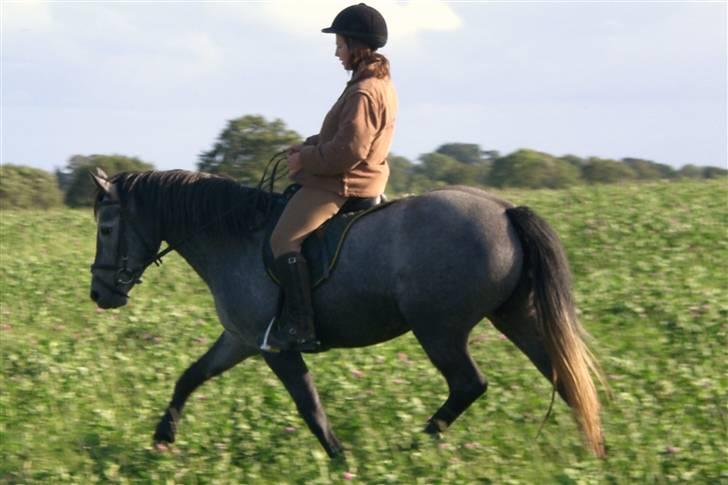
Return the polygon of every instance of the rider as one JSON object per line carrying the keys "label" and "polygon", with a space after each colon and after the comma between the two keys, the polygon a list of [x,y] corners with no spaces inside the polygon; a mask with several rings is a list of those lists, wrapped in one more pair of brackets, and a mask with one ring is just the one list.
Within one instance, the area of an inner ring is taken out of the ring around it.
{"label": "rider", "polygon": [[336,34],[336,56],[352,75],[343,92],[325,117],[319,133],[306,139],[304,143],[292,146],[288,149],[287,162],[291,178],[302,186],[289,201],[271,236],[270,242],[275,261],[275,272],[279,276],[284,298],[281,313],[264,339],[263,350],[316,350],[319,346],[314,329],[310,278],[306,261],[301,254],[301,247],[305,238],[338,212],[349,197],[375,198],[383,193],[389,174],[387,158],[392,139],[397,108],[397,97],[390,76],[388,59],[375,51],[387,43],[387,28],[384,18],[376,9],[362,3],[345,8],[335,17],[330,27],[324,28],[322,32]]}

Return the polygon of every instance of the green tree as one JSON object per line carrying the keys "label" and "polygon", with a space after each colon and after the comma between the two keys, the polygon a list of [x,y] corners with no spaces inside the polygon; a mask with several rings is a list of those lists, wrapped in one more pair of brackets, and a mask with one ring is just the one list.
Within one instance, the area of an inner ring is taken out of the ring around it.
{"label": "green tree", "polygon": [[464,179],[460,183],[471,185],[486,185],[489,173],[492,167],[492,161],[499,157],[499,152],[494,150],[486,151],[482,150],[480,146],[476,144],[460,143],[448,143],[440,146],[435,153],[446,155],[469,167],[465,168],[461,167],[454,172],[462,172],[454,177]]}
{"label": "green tree", "polygon": [[460,178],[457,172],[460,164],[452,157],[439,153],[433,152],[424,154],[419,157],[420,162],[415,169],[416,172],[422,175],[429,180],[436,183],[435,185],[443,185],[460,182],[452,182]]}
{"label": "green tree", "polygon": [[649,160],[634,158],[624,158],[622,161],[634,171],[636,178],[643,180],[652,180],[664,178],[673,178],[676,174],[675,170],[668,165],[656,163]]}
{"label": "green tree", "polygon": [[497,150],[486,150],[482,152],[482,153],[485,159],[491,161],[500,158],[500,152]]}
{"label": "green tree", "polygon": [[480,163],[483,159],[484,153],[479,145],[466,143],[447,143],[449,144],[444,144],[437,148],[436,152],[450,157],[464,164],[475,165]]}
{"label": "green tree", "polygon": [[616,183],[635,179],[637,176],[634,170],[629,166],[619,161],[607,159],[602,159],[595,157],[590,157],[583,166],[582,175],[585,181],[592,184],[599,183]]}
{"label": "green tree", "polygon": [[482,167],[478,165],[469,165],[461,162],[449,156],[436,152],[423,154],[420,158],[420,163],[415,168],[415,174],[422,176],[427,182],[428,188],[447,185],[477,185],[481,183],[482,171]]}
{"label": "green tree", "polygon": [[0,209],[47,209],[62,206],[62,194],[52,174],[41,169],[31,167],[12,165],[0,165]]}
{"label": "green tree", "polygon": [[579,179],[579,170],[570,163],[552,156],[548,154],[526,149],[522,149],[508,155],[495,160],[489,179],[490,184],[500,187],[509,186],[531,188],[561,188],[576,184]]}
{"label": "green tree", "polygon": [[119,155],[93,155],[87,156],[75,155],[70,158],[65,169],[56,173],[59,185],[66,186],[64,201],[69,207],[88,207],[93,205],[96,187],[89,175],[89,171],[94,171],[97,167],[103,169],[109,176],[120,172],[152,170],[154,165],[142,161],[138,158]]}
{"label": "green tree", "polygon": [[703,168],[703,177],[708,179],[715,178],[724,177],[728,175],[728,170],[722,168],[709,166]]}
{"label": "green tree", "polygon": [[398,195],[411,192],[413,179],[414,167],[413,163],[405,157],[390,154],[387,160],[390,168],[390,175],[387,186],[387,192]]}
{"label": "green tree", "polygon": [[703,169],[700,167],[691,164],[687,164],[680,169],[677,173],[679,177],[690,178],[703,178]]}
{"label": "green tree", "polygon": [[568,154],[558,158],[568,163],[576,168],[581,171],[585,162],[583,159],[574,155]]}
{"label": "green tree", "polygon": [[211,149],[199,155],[198,170],[231,177],[247,185],[254,185],[258,183],[268,162],[275,153],[283,150],[293,144],[301,142],[301,136],[293,130],[289,130],[280,118],[270,122],[260,115],[247,115],[229,121]]}
{"label": "green tree", "polygon": [[491,161],[485,160],[474,163],[464,163],[448,155],[437,152],[432,152],[421,155],[419,159],[420,163],[415,166],[413,179],[418,180],[419,190],[448,185],[467,185],[476,186],[485,184],[490,170]]}

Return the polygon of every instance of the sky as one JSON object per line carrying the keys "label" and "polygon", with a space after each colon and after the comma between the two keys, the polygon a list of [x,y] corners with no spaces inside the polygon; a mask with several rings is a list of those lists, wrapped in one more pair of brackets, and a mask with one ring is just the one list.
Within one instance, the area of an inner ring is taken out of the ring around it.
{"label": "sky", "polygon": [[[643,158],[678,167],[688,164],[728,167],[726,1],[494,1],[470,2],[369,0],[386,17],[391,37],[381,52],[389,58],[400,104],[392,152],[414,160],[448,142],[476,143],[485,149],[509,153],[523,147],[560,155]],[[64,167],[71,155],[120,154],[137,157],[162,169],[196,169],[199,153],[210,149],[229,119],[258,113],[270,120],[279,118],[304,137],[317,133],[324,116],[344,88],[348,75],[334,56],[334,37],[320,32],[349,1],[322,0],[214,2],[152,1],[0,1],[1,39],[0,162],[51,169]]]}

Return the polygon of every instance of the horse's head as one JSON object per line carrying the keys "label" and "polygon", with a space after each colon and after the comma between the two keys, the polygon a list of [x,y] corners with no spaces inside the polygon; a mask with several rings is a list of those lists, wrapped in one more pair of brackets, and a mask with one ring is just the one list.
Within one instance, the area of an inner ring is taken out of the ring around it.
{"label": "horse's head", "polygon": [[94,210],[97,222],[97,248],[94,262],[91,267],[92,276],[90,297],[101,308],[115,308],[125,305],[128,300],[128,294],[135,284],[141,283],[140,277],[148,265],[155,260],[155,256],[160,244],[159,238],[153,236],[155,232],[153,227],[141,217],[132,197],[124,197],[119,186],[99,168],[96,174],[90,174],[98,188]]}

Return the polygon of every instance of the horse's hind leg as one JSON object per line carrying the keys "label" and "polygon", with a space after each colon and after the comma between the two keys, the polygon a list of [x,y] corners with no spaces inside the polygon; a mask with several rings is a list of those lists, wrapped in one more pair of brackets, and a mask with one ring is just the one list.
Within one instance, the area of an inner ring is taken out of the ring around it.
{"label": "horse's hind leg", "polygon": [[299,412],[310,429],[320,442],[330,457],[334,457],[342,453],[343,449],[333,433],[321,403],[311,375],[300,353],[291,351],[275,353],[262,352],[262,354],[266,362],[276,375],[283,383],[295,402]]}
{"label": "horse's hind leg", "polygon": [[[552,364],[542,338],[539,333],[537,319],[533,305],[522,289],[509,300],[509,303],[488,317],[495,327],[520,349],[530,360],[548,381],[552,383],[553,375]],[[557,390],[565,401],[563,390],[557,385]]]}
{"label": "horse's hind leg", "polygon": [[463,328],[454,328],[446,326],[438,326],[425,329],[414,329],[415,334],[430,359],[446,379],[449,389],[449,396],[445,402],[429,420],[424,431],[431,434],[445,431],[475,400],[487,391],[487,381],[475,364],[469,353],[467,339],[471,327]]}
{"label": "horse's hind leg", "polygon": [[208,351],[185,371],[176,383],[172,399],[165,413],[160,420],[156,428],[153,440],[157,443],[174,443],[176,430],[186,401],[193,391],[206,381],[218,375],[231,368],[246,358],[258,352],[256,348],[242,346],[236,337],[224,331],[218,339]]}

